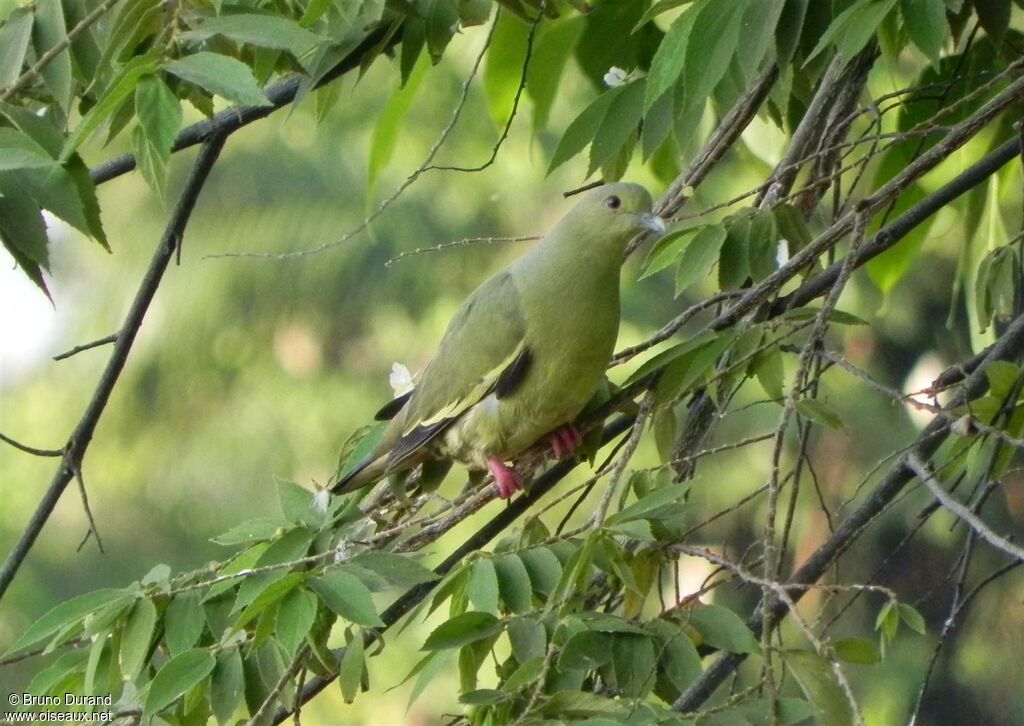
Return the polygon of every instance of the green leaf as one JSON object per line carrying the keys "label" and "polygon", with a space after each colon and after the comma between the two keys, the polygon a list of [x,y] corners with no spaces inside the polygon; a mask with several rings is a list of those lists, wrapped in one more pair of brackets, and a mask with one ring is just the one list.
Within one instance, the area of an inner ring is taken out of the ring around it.
{"label": "green leaf", "polygon": [[142,77],[154,73],[158,69],[157,58],[153,55],[149,54],[135,57],[121,68],[108,86],[105,93],[85,115],[65,143],[60,155],[60,162],[66,162],[85,140],[105,121],[111,116],[128,96],[133,93],[138,82]]}
{"label": "green leaf", "polygon": [[210,541],[220,545],[230,546],[240,544],[249,544],[272,539],[281,529],[287,527],[289,523],[277,518],[255,518],[241,523],[233,527],[225,533],[211,539]]}
{"label": "green leaf", "polygon": [[811,704],[801,699],[784,697],[776,700],[774,704],[770,698],[751,699],[736,706],[735,711],[742,715],[744,719],[753,726],[794,726],[814,716],[815,710]]}
{"label": "green leaf", "polygon": [[705,227],[692,227],[671,231],[657,241],[648,254],[643,264],[644,273],[637,279],[642,280],[664,269],[678,260],[681,253],[689,243],[691,237]]}
{"label": "green leaf", "polygon": [[443,652],[432,652],[419,661],[410,673],[406,680],[413,675],[418,673],[418,677],[410,692],[407,709],[414,703],[440,671],[443,666],[447,664],[448,659]]}
{"label": "green leaf", "polygon": [[30,7],[17,7],[9,14],[0,30],[0,87],[11,86],[21,74],[33,28],[33,14]]}
{"label": "green leaf", "polygon": [[707,97],[725,74],[739,43],[739,34],[745,0],[717,0],[700,8],[685,50],[685,61],[682,71],[684,82],[684,109],[702,108]]}
{"label": "green leaf", "polygon": [[233,630],[239,630],[260,615],[271,606],[278,602],[305,580],[308,575],[304,572],[290,572],[283,577],[272,582],[259,593],[244,609],[238,617],[233,626]]}
{"label": "green leaf", "polygon": [[406,116],[429,66],[425,60],[420,60],[414,67],[400,89],[391,94],[378,116],[371,140],[368,162],[368,186],[371,196],[380,172],[385,168],[392,158],[397,140]]}
{"label": "green leaf", "polygon": [[882,21],[895,4],[896,0],[859,0],[837,16],[822,35],[818,43],[808,56],[808,62],[834,43],[842,58],[847,62],[862,50],[875,33]]}
{"label": "green leaf", "polygon": [[690,483],[680,483],[661,486],[631,505],[608,517],[606,521],[606,526],[612,526],[639,519],[644,519],[664,506],[681,500],[690,489]]}
{"label": "green leaf", "polygon": [[157,614],[156,607],[150,599],[143,597],[136,601],[126,621],[121,638],[119,657],[119,663],[121,671],[128,680],[133,680],[138,676],[146,662],[155,629]]}
{"label": "green leaf", "polygon": [[202,51],[168,63],[165,67],[167,71],[214,94],[238,104],[257,106],[267,106],[272,105],[264,94],[250,68],[240,61],[228,56]]}
{"label": "green leaf", "polygon": [[[271,544],[258,558],[253,566],[258,568],[274,565],[282,565],[299,559],[305,556],[313,539],[313,533],[300,527],[286,533],[279,539]],[[233,611],[240,611],[248,605],[270,585],[288,574],[288,568],[282,566],[277,569],[246,576],[239,587]]]}
{"label": "green leaf", "polygon": [[627,84],[615,95],[596,132],[592,143],[587,177],[604,165],[625,146],[634,134],[641,119],[641,106],[645,83],[641,80]]}
{"label": "green leaf", "polygon": [[201,605],[198,591],[191,591],[176,596],[168,607],[164,615],[165,629],[165,639],[172,656],[189,650],[196,644],[204,629],[205,623],[205,617]]}
{"label": "green leaf", "polygon": [[753,366],[754,375],[770,399],[777,400],[783,398],[784,394],[783,387],[784,369],[781,351],[774,347],[759,354],[754,361]]}
{"label": "green leaf", "polygon": [[740,34],[743,40],[736,47],[735,56],[745,79],[753,79],[772,44],[774,33],[786,0],[763,0],[759,2],[748,2],[740,3],[742,18]]}
{"label": "green leaf", "polygon": [[489,613],[481,612],[466,612],[452,618],[439,626],[429,635],[422,648],[427,651],[457,648],[485,639],[500,633],[504,626],[502,621]]}
{"label": "green leaf", "polygon": [[811,651],[788,650],[782,652],[782,657],[786,665],[793,674],[807,698],[817,711],[816,723],[826,726],[847,726],[853,723],[853,717],[849,703],[828,662]]}
{"label": "green leaf", "polygon": [[182,120],[182,112],[180,103],[162,79],[155,75],[142,77],[135,89],[135,102],[139,121],[147,138],[153,146],[166,155],[170,153],[172,147]]}
{"label": "green leaf", "polygon": [[206,678],[214,669],[217,663],[216,659],[207,649],[193,649],[177,655],[169,660],[156,674],[150,684],[145,701],[143,718],[149,718],[170,705],[194,686]]}
{"label": "green leaf", "polygon": [[752,632],[735,612],[725,607],[714,605],[700,605],[689,608],[687,624],[695,629],[708,644],[721,650],[736,653],[760,653],[760,645]]}
{"label": "green leaf", "polygon": [[498,581],[500,595],[508,610],[515,613],[521,613],[528,612],[532,607],[532,586],[528,571],[519,556],[515,554],[508,554],[492,559]]}
{"label": "green leaf", "polygon": [[383,628],[384,624],[377,612],[370,590],[353,575],[345,572],[329,572],[310,581],[310,586],[320,597],[328,608],[354,624]]}
{"label": "green leaf", "polygon": [[517,661],[524,664],[529,661],[539,658],[543,659],[546,653],[547,645],[547,633],[545,627],[536,620],[529,618],[514,618],[508,622],[507,633],[513,654]]}
{"label": "green leaf", "polygon": [[631,375],[627,379],[622,385],[625,387],[644,378],[651,373],[664,369],[673,362],[686,355],[717,340],[718,336],[713,332],[705,331],[684,342],[671,347],[659,353],[647,361]]}
{"label": "green leaf", "polygon": [[833,643],[836,656],[842,660],[850,663],[870,665],[878,662],[882,659],[878,649],[873,642],[860,638],[846,638]]}
{"label": "green leaf", "polygon": [[939,65],[940,52],[950,31],[946,19],[946,8],[943,0],[901,0],[901,7],[904,20],[904,27],[911,40],[935,66]]}
{"label": "green leaf", "polygon": [[583,110],[569,125],[559,141],[547,170],[548,175],[562,164],[582,151],[594,138],[615,98],[622,92],[623,87],[617,87],[609,90],[602,94]]}
{"label": "green leaf", "polygon": [[279,604],[276,622],[276,637],[290,657],[293,656],[311,629],[315,620],[317,609],[317,600],[315,596],[304,589],[297,588],[290,591]]}
{"label": "green leaf", "polygon": [[610,662],[613,656],[612,649],[613,635],[594,631],[582,631],[569,638],[560,651],[557,662],[560,670],[595,670]]}
{"label": "green leaf", "polygon": [[439,576],[409,557],[389,552],[366,551],[357,555],[352,559],[352,563],[377,573],[393,585],[399,587],[409,587],[437,580]]}
{"label": "green leaf", "polygon": [[675,624],[663,619],[655,619],[646,624],[645,628],[654,635],[658,642],[658,659],[664,673],[678,692],[682,692],[699,677],[702,671],[702,662],[695,646],[686,632]]}
{"label": "green leaf", "polygon": [[541,23],[535,37],[531,62],[527,71],[527,81],[526,92],[534,104],[533,127],[535,131],[540,131],[547,126],[551,108],[556,98],[563,73],[582,32],[585,22],[583,17],[568,15],[556,21]]}
{"label": "green leaf", "polygon": [[561,717],[567,719],[585,718],[593,716],[614,716],[626,714],[626,706],[614,700],[583,691],[566,691],[556,692],[547,700],[541,710],[544,715]]}
{"label": "green leaf", "polygon": [[488,558],[480,558],[473,562],[469,581],[467,587],[467,593],[471,603],[479,611],[490,613],[496,615],[498,611],[499,597],[499,585],[494,563]]}
{"label": "green leaf", "polygon": [[[807,307],[795,308],[784,313],[779,319],[789,322],[803,322],[811,320],[817,317],[821,312],[821,308],[810,306]],[[837,309],[833,309],[828,317],[830,323],[845,325],[868,325],[867,321],[851,313],[843,311]]]}
{"label": "green leaf", "polygon": [[707,276],[711,266],[718,260],[720,250],[726,237],[726,229],[720,225],[715,225],[704,228],[693,237],[683,250],[680,256],[677,270],[675,292],[676,297],[696,281]]}
{"label": "green leaf", "polygon": [[804,26],[809,0],[786,0],[781,16],[775,30],[776,61],[780,68],[784,68],[791,63],[798,45]]}
{"label": "green leaf", "polygon": [[818,399],[805,398],[797,402],[796,407],[798,414],[811,421],[839,431],[843,431],[845,427],[841,418],[829,405]]}
{"label": "green leaf", "polygon": [[677,17],[660,43],[652,61],[647,80],[643,110],[648,113],[659,98],[675,86],[677,80],[684,68],[688,46],[696,18],[703,8],[708,7],[708,0],[699,0]]}
{"label": "green leaf", "polygon": [[[94,239],[106,250],[111,251],[103,228],[95,184],[91,179],[89,170],[78,154],[73,154],[64,165],[77,190],[79,199],[90,235]],[[59,153],[59,145],[56,152]]]}
{"label": "green leaf", "polygon": [[653,689],[655,682],[656,661],[655,648],[651,638],[645,635],[617,635],[612,638],[612,666],[614,670],[617,689],[625,698],[643,698]]}
{"label": "green leaf", "polygon": [[88,653],[84,648],[65,653],[50,665],[36,673],[26,688],[27,692],[37,696],[42,696],[50,693],[62,683],[65,678],[74,673],[84,669]]}
{"label": "green leaf", "polygon": [[232,648],[221,653],[217,658],[216,665],[211,676],[210,697],[212,710],[219,724],[227,724],[232,723],[232,718],[242,703],[245,689],[245,678],[241,656],[238,648]]}
{"label": "green leaf", "polygon": [[[37,59],[64,41],[67,36],[67,28],[61,0],[35,0],[35,22],[33,27],[34,43]],[[70,108],[72,99],[72,65],[70,51],[66,48],[54,57],[41,71],[47,86],[60,108],[67,114]]]}
{"label": "green leaf", "polygon": [[355,629],[349,640],[340,664],[338,676],[340,687],[345,703],[351,704],[358,694],[362,683],[363,673],[365,668],[364,659],[364,637],[361,630]]}
{"label": "green leaf", "polygon": [[980,24],[996,46],[1000,46],[1010,24],[1012,8],[1010,0],[974,0],[974,5]]}
{"label": "green leaf", "polygon": [[[28,274],[32,269],[49,268],[49,258],[47,230],[39,207],[33,199],[16,187],[6,186],[0,190],[0,233],[6,247]],[[41,275],[36,284],[41,284]]]}
{"label": "green leaf", "polygon": [[329,41],[325,37],[311,32],[303,28],[297,23],[285,17],[277,15],[260,15],[244,13],[209,17],[195,28],[178,36],[183,40],[202,42],[219,35],[235,42],[288,51],[301,62],[307,59],[316,47]]}
{"label": "green leaf", "polygon": [[898,611],[900,619],[910,628],[921,635],[925,635],[927,628],[923,617],[916,609],[909,605],[902,603],[898,605]]}
{"label": "green leaf", "polygon": [[14,129],[0,127],[0,171],[5,171],[28,168],[48,168],[56,165],[55,160],[37,143],[29,136]]}
{"label": "green leaf", "polygon": [[534,590],[542,595],[549,595],[557,585],[562,575],[562,567],[560,561],[550,549],[543,547],[526,549],[518,554],[529,575]]}
{"label": "green leaf", "polygon": [[61,629],[79,622],[88,615],[115,601],[133,597],[128,591],[117,589],[101,589],[75,597],[60,604],[51,609],[29,626],[8,650],[5,655],[13,654],[37,643]]}
{"label": "green leaf", "polygon": [[504,127],[511,113],[516,93],[520,83],[530,27],[509,13],[499,13],[487,53],[483,76],[483,87],[492,121],[500,128]]}
{"label": "green leaf", "polygon": [[429,4],[426,13],[426,38],[428,51],[434,63],[438,63],[451,40],[458,23],[458,17],[455,9],[450,0],[427,0]]}
{"label": "green leaf", "polygon": [[485,706],[498,704],[509,700],[509,695],[503,691],[492,689],[476,689],[459,696],[459,702],[465,705],[476,706]]}

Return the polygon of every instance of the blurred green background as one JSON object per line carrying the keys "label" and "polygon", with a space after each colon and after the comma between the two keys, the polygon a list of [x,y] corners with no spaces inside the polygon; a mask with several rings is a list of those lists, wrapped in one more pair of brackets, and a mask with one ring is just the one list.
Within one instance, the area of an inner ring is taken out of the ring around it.
{"label": "blurred green background", "polygon": [[[541,234],[571,205],[560,193],[581,184],[582,159],[545,178],[544,171],[561,131],[598,90],[570,64],[547,130],[533,133],[530,103],[525,104],[493,166],[476,174],[428,171],[362,235],[316,255],[287,260],[206,256],[236,252],[287,253],[337,239],[353,227],[419,165],[449,118],[484,35],[475,31],[459,35],[437,71],[428,75],[400,135],[395,157],[367,197],[367,151],[377,116],[398,85],[394,63],[376,63],[360,81],[343,80],[339,104],[318,125],[312,99],[234,134],[203,193],[185,236],[181,266],[169,270],[86,457],[84,473],[106,554],[91,541],[75,552],[88,527],[76,491],[68,489],[0,609],[0,651],[38,615],[69,596],[138,579],[158,562],[186,571],[231,554],[208,540],[244,519],[276,511],[275,476],[311,486],[331,477],[342,442],[391,395],[387,374],[396,360],[415,371],[429,358],[451,313],[471,289],[523,250],[522,244],[461,247],[384,264],[400,252],[466,237]],[[65,229],[55,230],[51,305],[4,258],[0,278],[0,431],[37,447],[60,447],[86,405],[110,349],[94,349],[57,364],[49,357],[117,330],[162,229],[169,210],[134,173],[101,186],[100,197],[113,256]],[[885,299],[862,272],[857,273],[841,305],[872,325],[839,329],[831,342],[889,385],[914,390],[972,350],[967,316],[958,311],[953,329],[944,327],[959,248],[976,227],[959,207],[941,212],[908,276]],[[937,668],[922,720],[926,723],[1024,724],[1024,587],[1018,571],[979,596]],[[906,719],[947,607],[943,593],[963,532],[940,512],[879,579],[927,615],[929,636],[903,635],[881,665],[847,667],[869,724],[892,724]],[[825,398],[844,416],[846,432],[817,431],[811,439],[815,473],[834,520],[877,460],[914,437],[924,423],[839,371],[824,376]],[[406,715],[409,683],[392,691],[410,669],[429,627],[423,625],[370,661],[373,693],[346,707],[333,687],[302,711],[305,723],[438,723],[444,713],[457,712],[455,674],[440,677]],[[700,467],[691,499],[695,524],[765,481],[770,442],[711,459]],[[785,135],[758,120],[707,182],[689,209],[725,200],[759,183],[784,149]],[[0,551],[9,551],[52,475],[56,463],[1,446]],[[674,300],[670,274],[638,281],[635,260],[625,266],[621,346],[641,341],[693,300]],[[864,581],[909,528],[928,497],[914,490],[843,558],[843,580]],[[438,163],[483,163],[499,133],[476,86]],[[759,500],[701,530],[692,543],[726,547],[738,556],[760,533],[764,505]],[[719,444],[770,430],[779,410],[748,386],[714,435]],[[829,525],[814,492],[805,487],[793,526],[793,555],[798,562],[826,537]],[[989,521],[1007,532],[1024,525],[1024,489],[1015,473],[987,504]],[[878,600],[866,598],[839,622],[835,634],[871,637]],[[1019,225],[1020,166],[1012,165],[999,179],[1007,226]],[[39,660],[0,669],[0,690],[15,692],[43,665]],[[661,193],[675,170],[666,162],[656,175],[635,161],[626,177]],[[757,593],[727,586],[709,598],[749,610]],[[682,561],[683,584],[694,591],[710,571],[702,561]],[[874,96],[908,83],[878,71],[869,84]],[[472,520],[437,544],[429,555],[436,561],[473,526]],[[172,201],[195,151],[173,158]],[[96,164],[122,149],[92,146],[86,158]],[[652,443],[644,442],[636,466],[656,464]],[[974,566],[983,573],[998,559],[983,551]],[[925,180],[932,189],[958,170],[949,168]],[[824,598],[812,594],[803,607],[812,614]],[[464,479],[457,471],[446,486],[455,492]],[[973,145],[961,154],[964,166],[981,147]],[[632,366],[622,366],[611,377],[622,381]]]}

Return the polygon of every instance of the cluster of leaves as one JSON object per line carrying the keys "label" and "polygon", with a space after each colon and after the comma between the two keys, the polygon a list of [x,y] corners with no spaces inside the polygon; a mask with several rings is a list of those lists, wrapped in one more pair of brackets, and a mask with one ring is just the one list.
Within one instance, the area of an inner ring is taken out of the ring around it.
{"label": "cluster of leaves", "polygon": [[[157,723],[233,723],[240,713],[272,715],[274,707],[295,708],[297,671],[336,677],[347,703],[369,686],[366,659],[383,651],[385,626],[373,594],[418,586],[439,579],[412,557],[359,545],[368,532],[353,497],[322,498],[286,481],[278,486],[282,517],[246,521],[213,541],[244,548],[231,558],[199,572],[173,577],[163,564],[127,588],[98,590],[67,601],[42,616],[10,647],[9,656],[40,648],[44,654],[72,647],[35,676],[27,690],[39,696],[71,692],[86,696],[115,695],[114,711],[136,713]],[[434,628],[421,647],[426,654],[405,679],[415,679],[409,703],[418,698],[452,658],[457,658],[461,696],[473,724],[506,723],[519,715],[566,720],[601,718],[640,724],[681,722],[668,706],[702,673],[705,649],[758,655],[758,639],[731,609],[690,600],[668,609],[656,603],[664,567],[671,562],[661,545],[680,535],[687,486],[639,471],[630,482],[634,501],[609,517],[604,526],[579,537],[557,538],[538,520],[447,574],[409,616],[407,623],[447,605],[448,618]],[[809,650],[789,650],[783,654],[809,699],[783,698],[779,705],[783,723],[795,723],[829,707],[824,695],[838,688],[827,661]],[[770,722],[770,702],[755,697],[729,707],[728,714],[754,724]],[[858,664],[878,659],[869,642],[853,639],[836,643],[838,656]],[[603,591],[624,593],[618,607],[599,607]],[[492,685],[481,687],[481,668],[493,660]],[[345,648],[329,649],[332,632],[344,632]],[[889,638],[889,610],[883,610],[878,621]],[[914,611],[896,603],[897,612],[907,621]]]}

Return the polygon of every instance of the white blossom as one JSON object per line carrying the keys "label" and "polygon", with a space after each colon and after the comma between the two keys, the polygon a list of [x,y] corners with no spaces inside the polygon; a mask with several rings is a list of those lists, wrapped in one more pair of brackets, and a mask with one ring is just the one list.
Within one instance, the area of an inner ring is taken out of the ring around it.
{"label": "white blossom", "polygon": [[607,86],[612,88],[621,86],[628,82],[630,76],[622,69],[614,66],[613,65],[603,77],[604,82]]}
{"label": "white blossom", "polygon": [[394,392],[395,398],[399,397],[414,389],[413,379],[408,368],[404,365],[398,362],[394,362],[389,377],[389,382]]}
{"label": "white blossom", "polygon": [[313,503],[315,508],[318,512],[325,513],[327,512],[330,500],[330,490],[322,488],[316,491],[313,498]]}
{"label": "white blossom", "polygon": [[789,252],[789,242],[785,239],[781,239],[778,243],[776,254],[776,260],[779,267],[781,267],[787,263],[790,257]]}

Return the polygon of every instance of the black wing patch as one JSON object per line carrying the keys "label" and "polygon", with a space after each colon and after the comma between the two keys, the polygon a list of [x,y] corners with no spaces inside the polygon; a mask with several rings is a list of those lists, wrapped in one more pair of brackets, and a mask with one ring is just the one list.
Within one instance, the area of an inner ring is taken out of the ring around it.
{"label": "black wing patch", "polygon": [[384,421],[393,419],[403,408],[412,396],[414,390],[411,390],[395,398],[380,408],[374,416],[374,420],[379,421]]}
{"label": "black wing patch", "polygon": [[400,466],[424,446],[445,430],[456,418],[447,418],[426,426],[419,426],[403,437],[395,444],[388,457],[386,469],[390,471]]}
{"label": "black wing patch", "polygon": [[494,389],[494,394],[499,400],[505,398],[519,388],[532,364],[533,357],[532,352],[529,348],[524,346],[523,350],[514,359],[502,372],[497,379]]}

